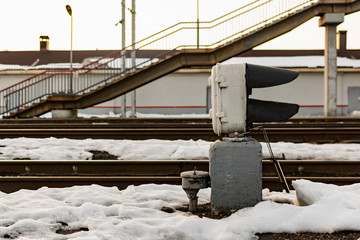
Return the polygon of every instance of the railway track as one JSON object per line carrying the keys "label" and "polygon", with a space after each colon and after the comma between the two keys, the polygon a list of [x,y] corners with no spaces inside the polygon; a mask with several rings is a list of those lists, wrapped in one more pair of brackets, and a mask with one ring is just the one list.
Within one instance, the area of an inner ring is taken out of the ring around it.
{"label": "railway track", "polygon": [[[9,138],[24,137],[43,138],[50,137],[80,139],[92,138],[97,139],[131,139],[135,140],[154,139],[165,139],[169,140],[184,139],[200,139],[212,141],[222,138],[214,134],[210,119],[202,118],[165,118],[161,119],[155,118],[95,118],[93,119],[4,119],[0,120],[0,138]],[[360,142],[360,117],[336,117],[330,118],[308,117],[306,118],[293,118],[286,122],[254,124],[254,128],[260,125],[265,128],[271,141],[308,142],[326,143],[327,142],[349,142],[356,143]],[[264,141],[263,136],[261,131],[253,131],[248,134],[259,141]]]}
{"label": "railway track", "polygon": [[[163,160],[159,161],[141,160],[126,161],[118,160],[85,160],[71,161],[67,160],[61,161],[19,160],[11,160],[7,161],[0,161],[0,191],[5,192],[12,192],[22,189],[37,189],[44,186],[53,187],[67,187],[77,185],[82,185],[97,184],[105,186],[117,186],[119,189],[123,189],[130,185],[137,185],[149,183],[162,184],[174,184],[181,185],[180,172],[194,169],[208,171],[209,167],[209,160]],[[307,179],[327,183],[331,183],[341,185],[360,182],[360,161],[330,161],[308,160],[279,160],[288,181],[291,187],[291,181],[297,179]],[[282,186],[277,176],[273,163],[269,160],[263,160],[263,187],[273,190],[281,190]]]}

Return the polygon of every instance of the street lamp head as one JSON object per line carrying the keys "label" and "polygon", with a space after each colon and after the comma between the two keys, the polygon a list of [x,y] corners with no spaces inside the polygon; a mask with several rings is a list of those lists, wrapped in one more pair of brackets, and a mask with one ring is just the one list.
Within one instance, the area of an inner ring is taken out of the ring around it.
{"label": "street lamp head", "polygon": [[69,15],[72,16],[72,10],[70,5],[66,5],[66,9]]}

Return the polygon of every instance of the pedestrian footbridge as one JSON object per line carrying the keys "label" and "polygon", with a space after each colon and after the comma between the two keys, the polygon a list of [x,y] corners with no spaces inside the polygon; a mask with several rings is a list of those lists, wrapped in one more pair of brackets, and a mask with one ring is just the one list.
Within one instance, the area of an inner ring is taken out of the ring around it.
{"label": "pedestrian footbridge", "polygon": [[[211,66],[235,56],[288,32],[312,18],[328,13],[340,13],[349,14],[360,10],[360,0],[258,0],[245,5],[211,21],[203,22],[181,22],[154,34],[136,43],[135,50],[130,46],[93,61],[79,69],[65,70],[48,70],[27,79],[0,91],[1,116],[9,118],[38,116],[54,109],[83,109],[113,99],[181,68],[197,66]],[[131,61],[131,56],[135,54],[137,61]]]}

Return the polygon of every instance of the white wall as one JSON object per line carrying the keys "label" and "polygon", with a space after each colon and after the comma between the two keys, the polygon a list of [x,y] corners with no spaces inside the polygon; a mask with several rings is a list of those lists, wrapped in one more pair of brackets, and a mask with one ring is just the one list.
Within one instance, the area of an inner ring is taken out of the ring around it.
{"label": "white wall", "polygon": [[[194,113],[206,113],[206,88],[210,72],[199,72],[185,73],[180,71],[166,76],[137,89],[137,112],[144,113],[166,113],[171,114]],[[261,89],[254,89],[251,98],[296,103],[302,106],[298,115],[306,116],[315,115],[323,115],[323,74],[320,70],[315,72],[301,72],[298,78],[292,82],[281,86]],[[360,71],[342,71],[338,73],[338,113],[341,115],[347,115],[347,110],[346,105],[348,104],[347,91],[348,87],[356,86],[360,86]],[[79,112],[104,114],[109,112],[120,113],[120,102],[118,98],[81,111]],[[4,88],[32,76],[31,74],[5,74],[0,72],[0,90]],[[130,94],[127,94],[127,106],[130,107]]]}
{"label": "white wall", "polygon": [[[137,89],[136,92],[136,98],[137,112],[144,113],[166,113],[170,114],[185,113],[206,113],[206,88],[210,72],[204,73],[174,73],[163,77]],[[99,112],[105,113],[110,110],[116,113],[121,113],[120,105],[121,107],[120,98],[116,98],[115,100],[109,101],[99,105],[95,108],[86,110],[86,112],[92,113]],[[129,108],[131,104],[130,94],[128,92],[127,97],[127,107]]]}

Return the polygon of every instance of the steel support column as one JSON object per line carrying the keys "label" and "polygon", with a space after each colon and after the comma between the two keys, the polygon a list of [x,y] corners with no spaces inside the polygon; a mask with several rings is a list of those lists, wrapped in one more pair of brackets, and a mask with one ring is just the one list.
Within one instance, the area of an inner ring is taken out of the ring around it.
{"label": "steel support column", "polygon": [[[132,0],[132,7],[131,11],[132,17],[132,46],[131,59],[132,64],[133,72],[135,71],[136,61],[135,42],[135,20],[136,13],[135,6],[135,0]],[[136,117],[136,90],[133,90],[131,93],[131,112],[130,116],[132,117]]]}
{"label": "steel support column", "polygon": [[[122,64],[121,69],[122,67],[122,72],[125,72],[126,70],[126,58],[125,54],[126,52],[125,48],[126,46],[125,25],[126,27],[125,20],[125,8],[126,8],[125,4],[125,0],[122,0],[122,21],[121,19],[122,27],[122,50],[121,54],[123,55],[122,58]],[[126,94],[124,94],[120,97],[121,105],[121,117],[126,117]]]}
{"label": "steel support column", "polygon": [[337,25],[344,21],[344,13],[327,13],[322,16],[319,20],[319,26],[325,26],[325,49],[324,56],[325,54],[324,77],[324,116],[337,116],[337,60],[336,29]]}

